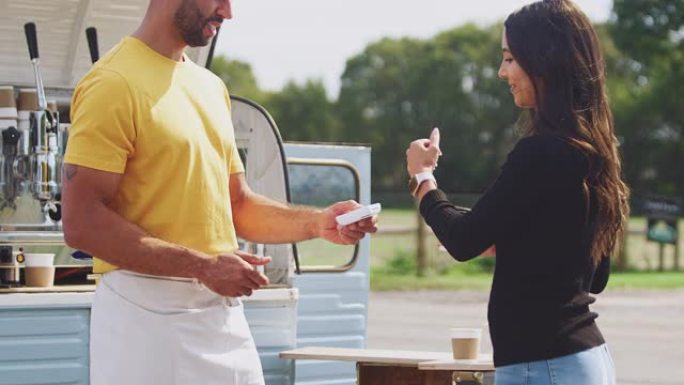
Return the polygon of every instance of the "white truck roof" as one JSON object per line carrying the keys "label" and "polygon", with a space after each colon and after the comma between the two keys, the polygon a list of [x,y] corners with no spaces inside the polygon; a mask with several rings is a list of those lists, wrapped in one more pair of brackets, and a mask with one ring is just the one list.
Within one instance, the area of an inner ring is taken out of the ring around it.
{"label": "white truck roof", "polygon": [[[100,56],[102,56],[124,36],[131,34],[138,26],[146,11],[148,0],[5,0],[0,15],[0,83],[22,87],[36,87],[24,31],[24,23],[31,22],[36,23],[41,72],[45,86],[49,88],[73,89],[78,81],[92,65],[85,33],[86,28],[94,26],[97,30]],[[188,49],[187,54],[192,60],[201,65],[205,66],[210,50],[210,45],[205,47]]]}

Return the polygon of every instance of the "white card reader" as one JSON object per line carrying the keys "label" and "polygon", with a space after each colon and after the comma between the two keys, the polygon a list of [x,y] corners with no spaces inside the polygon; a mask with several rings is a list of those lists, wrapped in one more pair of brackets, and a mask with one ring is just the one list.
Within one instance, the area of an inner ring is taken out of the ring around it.
{"label": "white card reader", "polygon": [[337,216],[336,220],[339,225],[344,226],[357,222],[361,220],[378,214],[381,210],[381,203],[375,203],[370,205],[360,207],[347,213]]}

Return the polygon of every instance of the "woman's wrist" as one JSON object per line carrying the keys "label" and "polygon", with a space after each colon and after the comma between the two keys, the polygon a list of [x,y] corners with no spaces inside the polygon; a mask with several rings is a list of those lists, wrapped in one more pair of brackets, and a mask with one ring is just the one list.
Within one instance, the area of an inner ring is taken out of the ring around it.
{"label": "woman's wrist", "polygon": [[420,184],[417,191],[416,190],[415,196],[416,202],[420,203],[421,202],[423,197],[429,192],[437,189],[437,185],[434,180],[429,179],[431,180],[427,180]]}
{"label": "woman's wrist", "polygon": [[431,180],[436,183],[432,170],[424,170],[419,172],[412,175],[409,181],[408,185],[410,194],[414,197],[416,197],[419,187],[424,183],[429,180]]}

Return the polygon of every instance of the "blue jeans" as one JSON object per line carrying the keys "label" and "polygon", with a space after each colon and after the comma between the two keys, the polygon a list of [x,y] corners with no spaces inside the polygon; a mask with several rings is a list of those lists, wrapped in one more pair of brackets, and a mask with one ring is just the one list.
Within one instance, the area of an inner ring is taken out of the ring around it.
{"label": "blue jeans", "polygon": [[606,344],[599,346],[577,353],[552,359],[509,365],[495,368],[495,385],[616,385],[614,364]]}

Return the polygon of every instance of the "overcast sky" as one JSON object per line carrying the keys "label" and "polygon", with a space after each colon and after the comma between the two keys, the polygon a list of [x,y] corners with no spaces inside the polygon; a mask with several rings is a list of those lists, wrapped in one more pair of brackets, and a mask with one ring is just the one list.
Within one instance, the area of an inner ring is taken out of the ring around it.
{"label": "overcast sky", "polygon": [[[277,0],[233,0],[233,19],[224,21],[217,45],[215,54],[250,63],[262,89],[279,90],[290,78],[300,83],[309,78],[322,78],[330,96],[336,97],[339,90],[339,80],[347,59],[361,52],[367,44],[386,36],[395,37],[406,36],[428,38],[441,31],[470,22],[486,25],[503,20],[511,11],[529,2],[524,0]],[[609,18],[613,0],[575,0],[594,22],[602,22]]]}

